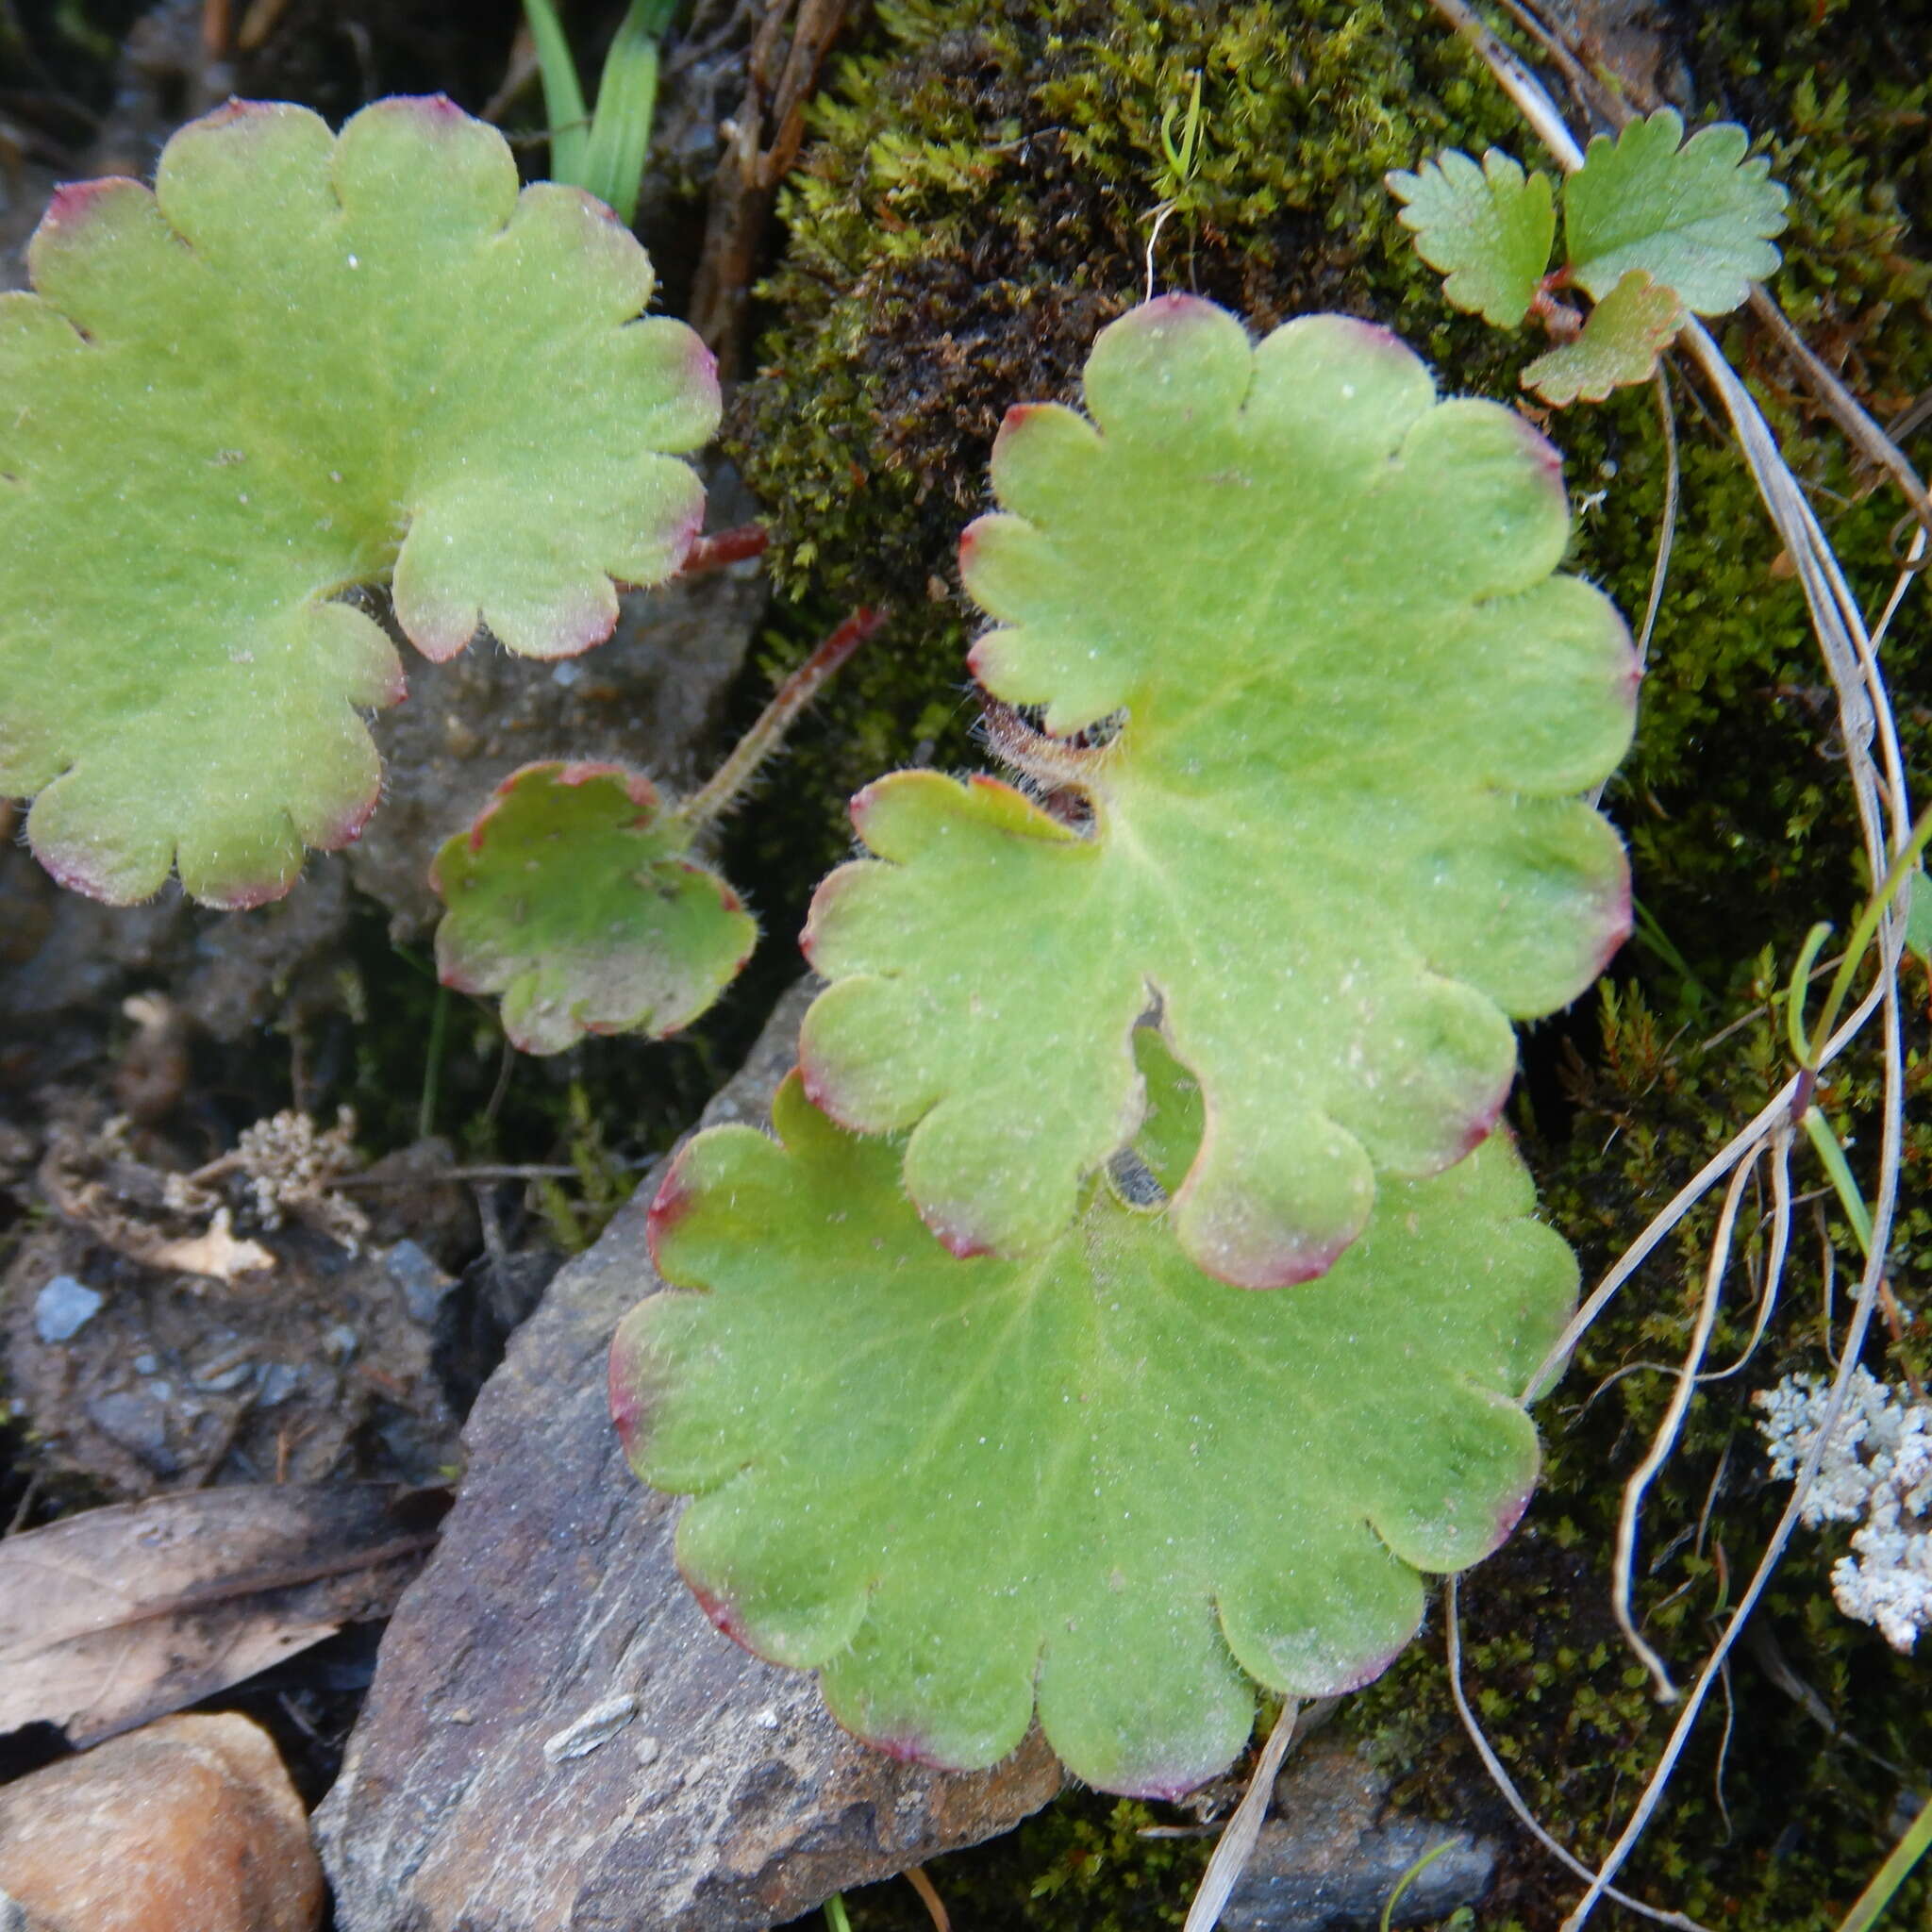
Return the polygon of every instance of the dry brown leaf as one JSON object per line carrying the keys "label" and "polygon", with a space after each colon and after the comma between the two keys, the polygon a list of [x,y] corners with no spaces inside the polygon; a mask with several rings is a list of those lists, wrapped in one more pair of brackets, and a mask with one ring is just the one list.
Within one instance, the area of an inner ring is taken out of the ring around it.
{"label": "dry brown leaf", "polygon": [[87,1511],[0,1542],[0,1733],[36,1721],[63,1725],[75,1745],[87,1744],[203,1698],[325,1638],[346,1624],[386,1614],[433,1545],[441,1492],[405,1491],[388,1484],[240,1485]]}
{"label": "dry brown leaf", "polygon": [[245,1273],[273,1270],[276,1257],[258,1242],[232,1235],[228,1209],[218,1209],[208,1229],[199,1236],[159,1242],[144,1257],[153,1266],[229,1281]]}

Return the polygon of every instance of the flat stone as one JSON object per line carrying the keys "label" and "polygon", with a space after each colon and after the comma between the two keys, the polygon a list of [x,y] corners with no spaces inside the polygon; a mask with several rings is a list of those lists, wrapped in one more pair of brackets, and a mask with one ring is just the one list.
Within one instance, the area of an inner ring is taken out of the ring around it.
{"label": "flat stone", "polygon": [[311,1932],[321,1922],[325,1897],[321,1869],[309,1842],[304,1808],[269,1736],[246,1717],[224,1714],[171,1717],[37,1771],[0,1790],[0,1900],[39,1932]]}
{"label": "flat stone", "polygon": [[[615,1324],[656,1282],[645,1253],[643,1210],[657,1183],[652,1174],[594,1247],[562,1270],[479,1398],[464,1436],[467,1475],[437,1552],[392,1621],[340,1779],[314,1820],[341,1932],[577,1932],[592,1927],[714,1932],[782,1924],[841,1891],[1006,1830],[1058,1792],[1062,1774],[1037,1733],[1008,1761],[982,1774],[940,1774],[863,1747],[830,1721],[810,1676],[758,1662],[710,1626],[676,1574],[671,1543],[678,1502],[641,1488],[628,1471],[608,1420],[606,1358]],[[793,1056],[803,997],[783,1001],[746,1067],[713,1102],[707,1120],[760,1119]]]}

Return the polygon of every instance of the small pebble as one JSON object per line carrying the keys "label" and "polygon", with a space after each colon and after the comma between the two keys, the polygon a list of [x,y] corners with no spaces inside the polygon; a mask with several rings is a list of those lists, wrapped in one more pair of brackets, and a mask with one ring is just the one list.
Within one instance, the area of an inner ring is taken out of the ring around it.
{"label": "small pebble", "polygon": [[286,1363],[270,1363],[264,1370],[258,1396],[258,1406],[265,1408],[275,1407],[293,1394],[300,1385],[300,1376],[296,1370]]}
{"label": "small pebble", "polygon": [[269,1735],[246,1717],[224,1714],[174,1716],[26,1774],[0,1790],[0,1893],[17,1902],[29,1922],[69,1932],[313,1932],[323,1917],[324,1885],[303,1807]]}
{"label": "small pebble", "polygon": [[50,1345],[71,1340],[104,1306],[105,1297],[70,1275],[60,1274],[51,1278],[40,1291],[35,1304],[35,1330],[42,1343]]}
{"label": "small pebble", "polygon": [[386,1271],[404,1291],[405,1302],[412,1318],[425,1326],[433,1323],[442,1300],[456,1284],[456,1279],[439,1266],[430,1255],[415,1241],[405,1239],[394,1243],[383,1257]]}

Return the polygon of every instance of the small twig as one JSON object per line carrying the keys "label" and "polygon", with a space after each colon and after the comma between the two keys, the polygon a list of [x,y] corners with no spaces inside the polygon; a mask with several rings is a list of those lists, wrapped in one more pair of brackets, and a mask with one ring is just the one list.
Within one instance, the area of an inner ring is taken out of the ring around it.
{"label": "small twig", "polygon": [[801,711],[810,703],[825,681],[889,620],[889,609],[861,608],[839,625],[788,678],[711,777],[677,808],[678,816],[693,827],[707,825],[726,810],[741,795],[763,761],[775,750]]}
{"label": "small twig", "polygon": [[1869,461],[1886,470],[1905,495],[1911,514],[1927,529],[1932,529],[1932,498],[1928,498],[1926,487],[1895,440],[1876,424],[1832,370],[1812,350],[1762,285],[1752,284],[1749,301],[1752,311],[1797,363],[1809,387],[1848,439]]}
{"label": "small twig", "polygon": [[5,1531],[0,1533],[0,1541],[21,1533],[39,1496],[43,1481],[42,1472],[37,1469],[29,1474],[22,1494]]}
{"label": "small twig", "polygon": [[428,1139],[434,1131],[450,998],[448,986],[439,985],[432,1008],[424,1077],[417,1120],[417,1139]]}
{"label": "small twig", "polygon": [[1675,423],[1665,365],[1660,361],[1654,376],[1666,458],[1665,501],[1649,596],[1636,648],[1640,671],[1645,667],[1667,578],[1679,507],[1680,465]]}
{"label": "small twig", "polygon": [[[574,1164],[552,1164],[486,1165],[408,1174],[365,1174],[340,1178],[329,1182],[330,1191],[362,1188],[425,1187],[474,1182],[573,1177],[579,1173]],[[638,1171],[652,1164],[649,1158],[612,1160],[609,1164],[619,1172]]]}
{"label": "small twig", "polygon": [[497,1075],[482,1116],[485,1126],[491,1125],[497,1119],[512,1080],[517,1055],[511,1041],[506,1034],[501,1042]]}
{"label": "small twig", "polygon": [[1853,1370],[1858,1362],[1876,1301],[1876,1288],[1890,1238],[1903,1144],[1903,1052],[1895,978],[1898,933],[1892,928],[1881,988],[1887,1075],[1883,1099],[1883,1123],[1878,1195],[1874,1216],[1874,1251],[1867,1263],[1827,1403],[1772,1540],[1687,1699],[1657,1765],[1627,1824],[1579,1904],[1563,1923],[1562,1932],[1577,1932],[1648,1825],[1689,1740],[1708,1691],[1774,1573],[1813,1488],[1826,1444],[1833,1439],[1843,1409]]}
{"label": "small twig", "polygon": [[[1680,468],[1677,436],[1665,363],[1660,359],[1654,376],[1666,458],[1665,495],[1648,599],[1634,650],[1640,676],[1645,668],[1666,583],[1679,509]],[[1608,783],[1607,776],[1597,784],[1590,795],[1592,808],[1600,804]]]}
{"label": "small twig", "polygon": [[[848,0],[766,0],[765,14],[748,53],[745,95],[724,129],[725,138],[708,200],[706,232],[689,307],[690,324],[716,355],[724,375],[734,375],[741,360],[751,281],[776,189],[794,162],[805,130],[805,109],[825,56],[843,21]],[[796,15],[779,73],[772,74],[794,5]]]}

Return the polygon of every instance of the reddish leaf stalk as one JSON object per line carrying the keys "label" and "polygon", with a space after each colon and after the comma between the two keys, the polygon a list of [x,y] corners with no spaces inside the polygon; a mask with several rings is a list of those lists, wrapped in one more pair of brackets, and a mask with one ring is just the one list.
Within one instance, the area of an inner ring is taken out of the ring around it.
{"label": "reddish leaf stalk", "polygon": [[762,555],[769,545],[769,533],[763,525],[752,523],[694,539],[686,554],[678,573],[681,579],[709,573]]}
{"label": "reddish leaf stalk", "polygon": [[713,775],[678,808],[678,816],[695,829],[715,820],[737,800],[765,759],[778,747],[793,723],[822,687],[863,643],[883,626],[891,613],[887,608],[861,607],[843,622],[789,676]]}

